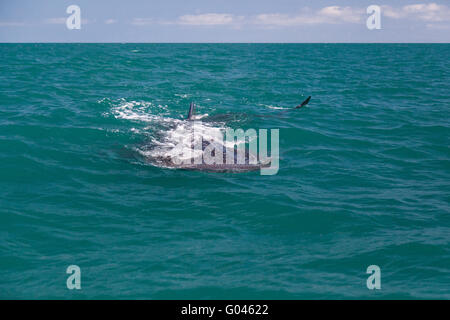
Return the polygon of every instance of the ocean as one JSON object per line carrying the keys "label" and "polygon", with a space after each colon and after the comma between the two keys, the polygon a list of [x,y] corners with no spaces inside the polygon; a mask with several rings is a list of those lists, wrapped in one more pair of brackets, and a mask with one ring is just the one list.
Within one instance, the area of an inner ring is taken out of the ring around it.
{"label": "ocean", "polygon": [[[450,299],[450,115],[450,44],[134,44],[0,44],[0,299]],[[200,115],[234,114],[231,126],[246,129],[279,129],[279,171],[275,174],[194,171],[169,168],[147,161],[146,150],[168,142],[162,138],[177,123],[184,123],[190,102],[195,102]],[[68,290],[66,269],[72,264],[80,267],[81,290]],[[368,266],[379,265],[381,289],[368,290]],[[311,95],[311,102],[303,108],[287,111]]]}

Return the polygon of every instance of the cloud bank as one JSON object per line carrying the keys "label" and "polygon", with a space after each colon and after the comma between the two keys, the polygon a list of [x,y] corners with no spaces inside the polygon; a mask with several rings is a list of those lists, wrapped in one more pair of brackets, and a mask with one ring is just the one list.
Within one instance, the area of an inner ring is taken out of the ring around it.
{"label": "cloud bank", "polygon": [[190,15],[184,15],[178,18],[177,23],[183,25],[196,25],[200,26],[202,25],[206,26],[217,25],[230,25],[236,22],[241,18],[230,14],[206,13],[208,14]]}
{"label": "cloud bank", "polygon": [[428,22],[439,22],[450,21],[450,8],[445,5],[439,5],[435,3],[431,3],[427,4],[418,4],[406,5],[400,8],[394,8],[388,5],[382,6],[382,14],[387,17],[395,19],[417,19]]}
{"label": "cloud bank", "polygon": [[[135,26],[164,25],[194,26],[201,27],[223,27],[240,28],[243,26],[266,28],[280,28],[313,25],[328,24],[364,24],[367,18],[366,8],[360,8],[345,6],[344,7],[335,5],[325,7],[315,10],[308,8],[304,8],[295,13],[281,13],[277,12],[267,13],[258,13],[251,15],[238,15],[227,13],[217,13],[185,14],[171,20],[163,20],[156,18],[134,18],[129,23]],[[400,19],[420,21],[424,22],[427,28],[438,30],[446,30],[450,28],[450,6],[442,4],[432,3],[416,3],[397,7],[393,7],[389,5],[381,5],[381,12],[383,17],[390,19],[400,20]],[[58,17],[56,18],[48,18],[42,21],[45,24],[65,24],[67,17]],[[0,21],[0,27],[18,27],[27,25],[23,22],[11,21]],[[107,25],[119,22],[112,17],[103,21]],[[82,19],[83,24],[95,22]]]}
{"label": "cloud bank", "polygon": [[[156,24],[191,26],[222,26],[241,27],[242,25],[257,26],[268,28],[274,28],[291,27],[308,25],[331,24],[364,24],[367,18],[366,8],[355,8],[348,6],[343,7],[339,6],[328,6],[317,10],[312,10],[308,8],[304,8],[297,13],[263,13],[245,16],[226,13],[214,13],[192,14],[181,15],[177,19],[169,21],[164,21],[151,18],[135,18],[130,24],[141,26]],[[387,5],[381,5],[382,16],[393,19],[413,19],[431,23],[437,23],[450,21],[450,7],[446,5],[441,5],[434,3],[419,3],[417,4],[411,4],[400,7],[394,7]]]}
{"label": "cloud bank", "polygon": [[255,17],[253,21],[254,24],[269,26],[276,26],[280,27],[319,24],[328,24],[351,23],[359,23],[363,21],[364,15],[364,10],[360,9],[353,9],[350,7],[328,6],[312,13],[307,9],[300,13],[295,15],[281,14],[277,13],[273,14],[260,14]]}

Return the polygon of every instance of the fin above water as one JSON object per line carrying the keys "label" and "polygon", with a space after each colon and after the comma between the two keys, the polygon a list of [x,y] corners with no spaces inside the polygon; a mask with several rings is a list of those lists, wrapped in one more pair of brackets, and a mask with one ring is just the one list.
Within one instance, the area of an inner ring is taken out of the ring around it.
{"label": "fin above water", "polygon": [[194,117],[195,109],[195,105],[192,101],[190,104],[189,112],[188,113],[187,120],[192,120],[193,115]]}
{"label": "fin above water", "polygon": [[299,108],[300,108],[308,104],[311,98],[311,96],[308,97],[308,98],[304,100],[301,104],[295,107],[296,109]]}

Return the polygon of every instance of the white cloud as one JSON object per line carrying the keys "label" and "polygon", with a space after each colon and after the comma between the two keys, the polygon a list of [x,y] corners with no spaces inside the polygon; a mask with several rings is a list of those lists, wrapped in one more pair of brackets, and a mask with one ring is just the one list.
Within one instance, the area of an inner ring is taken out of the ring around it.
{"label": "white cloud", "polygon": [[281,14],[277,13],[271,14],[258,14],[254,20],[254,23],[269,26],[295,26],[313,24],[327,24],[350,23],[359,23],[363,20],[364,14],[364,10],[360,9],[354,9],[350,7],[330,6],[314,12],[306,9],[295,15]]}
{"label": "white cloud", "polygon": [[184,15],[178,18],[178,24],[185,25],[205,26],[222,25],[229,25],[234,23],[241,19],[240,17],[238,18],[230,14],[208,13],[207,14],[191,15]]}
{"label": "white cloud", "polygon": [[329,23],[347,22],[350,23],[358,23],[362,20],[362,16],[364,13],[364,11],[360,9],[354,9],[350,7],[329,6],[324,8],[319,11],[317,15],[320,17],[325,17],[329,19]]}
{"label": "white cloud", "polygon": [[108,19],[103,22],[106,24],[112,24],[117,23],[117,20],[113,19]]}
{"label": "white cloud", "polygon": [[434,3],[425,4],[419,3],[421,4],[416,4],[406,5],[402,7],[398,8],[394,8],[389,6],[382,6],[382,14],[387,17],[395,19],[403,19],[408,18],[413,19],[417,19],[428,22],[437,22],[450,21],[450,8],[445,5],[441,5]]}
{"label": "white cloud", "polygon": [[201,14],[195,15],[189,14],[180,16],[175,20],[165,20],[150,18],[134,18],[131,23],[133,25],[138,26],[155,25],[153,24],[165,25],[169,25],[210,26],[222,26],[229,25],[235,27],[240,25],[243,21],[244,17],[242,16],[235,16],[230,14],[220,13],[208,13],[206,14]]}
{"label": "white cloud", "polygon": [[381,7],[381,12],[384,16],[395,19],[399,19],[404,17],[404,13],[402,11],[395,8],[390,7],[390,6],[385,5]]}

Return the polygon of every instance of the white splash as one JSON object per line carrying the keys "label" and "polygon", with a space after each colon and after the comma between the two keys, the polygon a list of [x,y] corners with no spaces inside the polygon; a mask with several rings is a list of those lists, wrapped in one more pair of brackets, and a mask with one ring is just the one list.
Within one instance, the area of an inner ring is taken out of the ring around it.
{"label": "white splash", "polygon": [[[224,133],[227,128],[223,123],[207,123],[200,120],[208,116],[208,114],[198,114],[193,117],[193,121],[172,118],[164,115],[168,110],[167,105],[156,105],[151,102],[141,101],[128,101],[121,99],[115,102],[104,99],[98,102],[107,102],[112,105],[109,115],[113,115],[117,119],[121,119],[144,123],[146,127],[133,126],[130,130],[135,134],[141,134],[150,137],[150,144],[135,148],[138,153],[150,160],[151,163],[162,166],[164,162],[163,159],[171,159],[172,162],[202,157],[202,141],[217,142],[223,145],[227,148],[234,148],[234,143],[224,141]],[[245,138],[241,141],[237,141],[237,144],[245,143]],[[192,148],[199,145],[201,148]]]}

